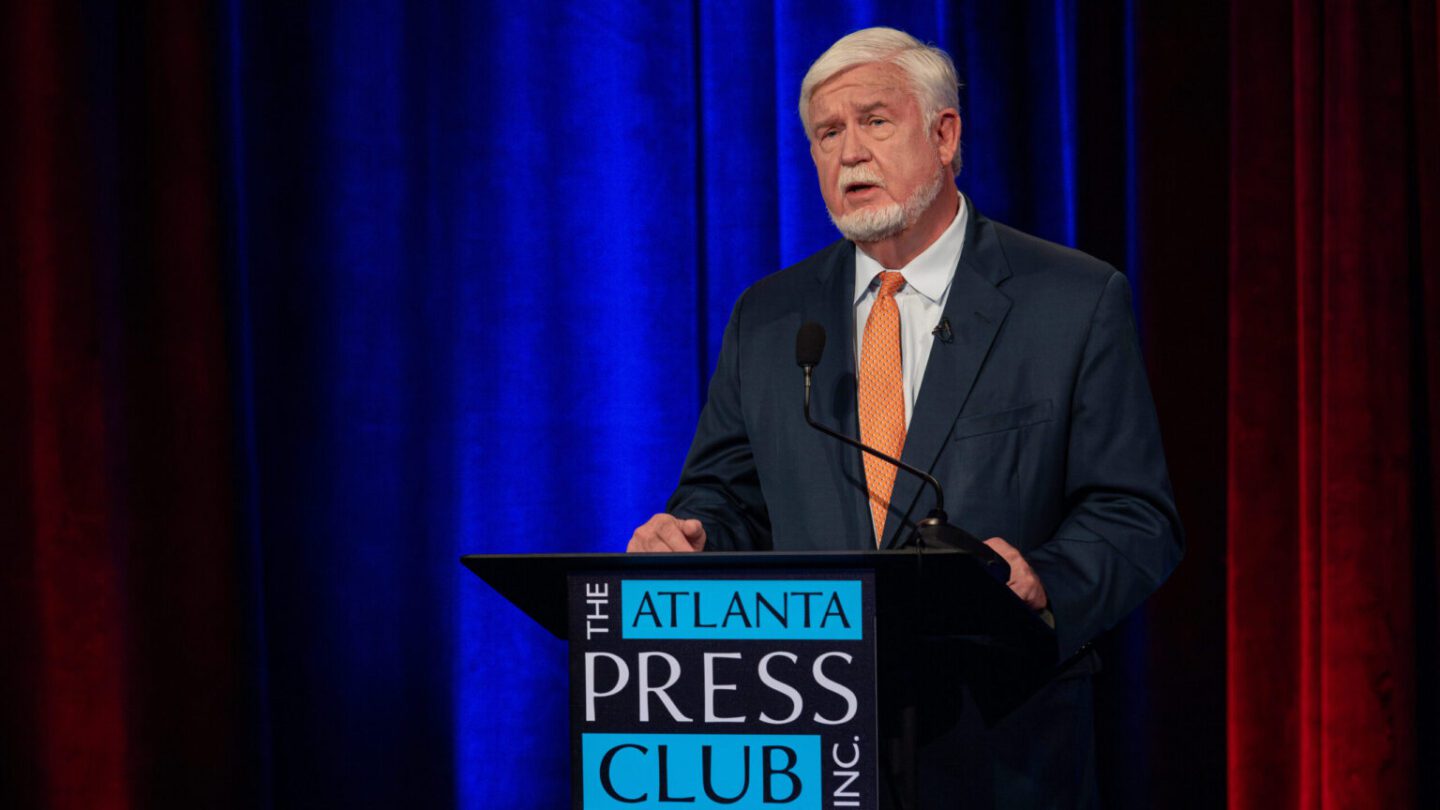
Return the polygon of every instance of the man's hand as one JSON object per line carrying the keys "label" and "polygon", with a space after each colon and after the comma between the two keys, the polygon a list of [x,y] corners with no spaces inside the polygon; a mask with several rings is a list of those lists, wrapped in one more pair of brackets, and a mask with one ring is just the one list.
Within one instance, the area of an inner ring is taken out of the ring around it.
{"label": "man's hand", "polygon": [[1010,575],[1007,586],[1033,610],[1038,611],[1044,610],[1048,605],[1048,597],[1041,581],[1017,549],[1000,537],[993,537],[983,542],[999,554],[1010,566]]}
{"label": "man's hand", "polygon": [[627,547],[627,552],[686,552],[703,550],[707,536],[699,519],[679,519],[669,514],[659,512],[635,530]]}

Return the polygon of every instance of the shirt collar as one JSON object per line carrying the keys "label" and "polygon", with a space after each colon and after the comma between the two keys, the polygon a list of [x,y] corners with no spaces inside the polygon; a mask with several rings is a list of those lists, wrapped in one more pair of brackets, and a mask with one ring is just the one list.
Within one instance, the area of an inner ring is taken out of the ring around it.
{"label": "shirt collar", "polygon": [[[897,269],[905,275],[907,289],[913,289],[937,304],[941,302],[957,267],[963,245],[968,213],[967,199],[963,194],[959,196],[958,210],[952,222],[936,241],[906,266]],[[858,303],[872,285],[877,275],[887,269],[856,246],[855,251],[855,274],[853,303]]]}

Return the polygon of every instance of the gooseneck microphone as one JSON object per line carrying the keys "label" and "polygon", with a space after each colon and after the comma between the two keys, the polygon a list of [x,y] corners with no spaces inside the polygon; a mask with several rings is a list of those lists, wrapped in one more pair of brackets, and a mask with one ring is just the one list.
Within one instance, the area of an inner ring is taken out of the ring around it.
{"label": "gooseneck microphone", "polygon": [[939,481],[928,473],[815,421],[811,414],[810,405],[813,371],[822,358],[826,340],[825,330],[819,323],[805,322],[799,329],[796,339],[796,361],[804,375],[804,418],[812,428],[884,461],[923,480],[935,491],[936,505],[925,518],[917,524],[916,536],[918,547],[949,548],[975,555],[990,572],[1003,582],[1009,576],[1009,567],[995,551],[968,533],[950,524],[944,508],[944,496]]}
{"label": "gooseneck microphone", "polygon": [[937,517],[943,524],[947,519],[943,506],[944,502],[943,491],[937,479],[921,470],[850,437],[844,435],[814,421],[810,411],[810,397],[813,370],[822,358],[826,340],[825,330],[819,323],[807,322],[801,326],[796,339],[796,360],[804,374],[805,393],[804,400],[804,416],[810,426],[849,445],[910,473],[920,478],[930,485],[936,496],[936,506],[929,517]]}
{"label": "gooseneck microphone", "polygon": [[803,371],[804,377],[804,408],[807,421],[813,426],[814,422],[810,420],[809,409],[813,370],[819,363],[823,355],[826,341],[825,329],[817,323],[807,321],[800,327],[796,337],[796,361]]}

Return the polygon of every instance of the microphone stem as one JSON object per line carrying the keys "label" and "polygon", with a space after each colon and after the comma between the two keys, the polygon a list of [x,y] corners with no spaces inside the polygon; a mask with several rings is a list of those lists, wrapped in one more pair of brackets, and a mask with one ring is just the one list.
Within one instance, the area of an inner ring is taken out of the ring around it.
{"label": "microphone stem", "polygon": [[935,491],[936,505],[930,516],[937,517],[941,523],[949,522],[944,509],[944,500],[943,491],[937,479],[928,473],[829,428],[815,421],[811,416],[810,407],[811,376],[812,368],[808,366],[803,366],[805,391],[804,400],[804,416],[810,426],[832,437],[873,456],[881,459],[924,480]]}

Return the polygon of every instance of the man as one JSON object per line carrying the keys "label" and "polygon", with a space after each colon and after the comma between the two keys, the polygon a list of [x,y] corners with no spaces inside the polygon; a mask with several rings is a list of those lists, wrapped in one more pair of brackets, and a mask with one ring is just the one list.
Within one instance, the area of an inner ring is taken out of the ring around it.
{"label": "man", "polygon": [[968,731],[964,796],[998,807],[1087,806],[1095,799],[1090,719],[1093,654],[1076,654],[1140,603],[1166,578],[1181,557],[1180,530],[1131,316],[1125,277],[1095,259],[985,220],[956,189],[961,135],[956,74],[948,55],[894,29],[874,28],[844,36],[813,64],[801,84],[800,109],[827,209],[845,239],[752,286],[735,305],[691,450],[669,508],[635,530],[631,551],[859,549],[903,545],[934,501],[918,482],[815,431],[803,421],[801,380],[790,353],[799,324],[816,320],[826,329],[831,347],[814,374],[814,417],[933,474],[943,484],[952,521],[990,544],[1011,566],[1010,588],[1030,607],[1053,621],[1066,671],[995,729]]}

